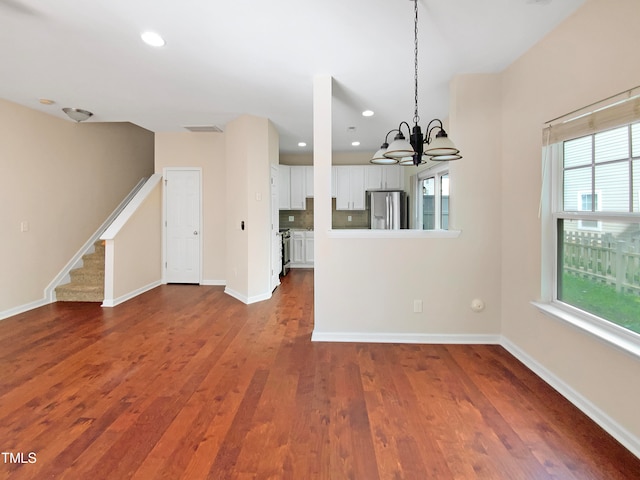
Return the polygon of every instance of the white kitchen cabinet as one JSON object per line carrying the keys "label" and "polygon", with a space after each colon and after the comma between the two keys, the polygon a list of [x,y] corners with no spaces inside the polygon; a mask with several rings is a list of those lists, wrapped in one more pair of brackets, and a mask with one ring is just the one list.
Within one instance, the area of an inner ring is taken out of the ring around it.
{"label": "white kitchen cabinet", "polygon": [[278,202],[280,210],[288,210],[291,208],[290,197],[290,167],[286,165],[278,165],[278,176],[279,200]]}
{"label": "white kitchen cabinet", "polygon": [[307,182],[308,169],[313,167],[303,166],[297,166],[279,165],[279,177],[278,182],[279,194],[279,210],[306,210]]}
{"label": "white kitchen cabinet", "polygon": [[290,166],[290,210],[306,210],[306,171],[307,167],[303,166]]}
{"label": "white kitchen cabinet", "polygon": [[337,196],[337,167],[332,167],[331,175],[331,197],[336,198]]}
{"label": "white kitchen cabinet", "polygon": [[365,210],[365,166],[336,166],[336,210]]}
{"label": "white kitchen cabinet", "polygon": [[383,166],[375,165],[366,168],[365,175],[365,189],[368,190],[383,189]]}
{"label": "white kitchen cabinet", "polygon": [[389,190],[402,189],[403,185],[404,174],[403,167],[396,165],[386,166],[374,165],[365,167],[365,189],[370,190],[385,189]]}
{"label": "white kitchen cabinet", "polygon": [[314,232],[307,230],[291,230],[291,259],[290,268],[308,268],[313,267],[314,259]]}
{"label": "white kitchen cabinet", "polygon": [[304,263],[305,259],[305,240],[304,231],[299,231],[291,230],[291,266],[293,267]]}
{"label": "white kitchen cabinet", "polygon": [[314,197],[314,173],[313,166],[304,166],[305,174],[305,189],[306,197]]}
{"label": "white kitchen cabinet", "polygon": [[313,265],[314,261],[314,231],[307,231],[304,236],[305,246],[305,263]]}
{"label": "white kitchen cabinet", "polygon": [[383,188],[391,190],[394,189],[404,189],[404,178],[405,168],[399,165],[392,165],[390,166],[381,166],[383,170],[383,180],[384,186]]}

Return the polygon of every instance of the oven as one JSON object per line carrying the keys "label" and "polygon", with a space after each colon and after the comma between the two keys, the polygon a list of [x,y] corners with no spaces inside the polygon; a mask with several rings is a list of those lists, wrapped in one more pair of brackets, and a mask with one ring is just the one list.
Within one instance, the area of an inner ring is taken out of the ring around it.
{"label": "oven", "polygon": [[288,272],[290,267],[291,237],[291,234],[289,228],[280,229],[282,240],[282,270],[281,274],[285,276]]}

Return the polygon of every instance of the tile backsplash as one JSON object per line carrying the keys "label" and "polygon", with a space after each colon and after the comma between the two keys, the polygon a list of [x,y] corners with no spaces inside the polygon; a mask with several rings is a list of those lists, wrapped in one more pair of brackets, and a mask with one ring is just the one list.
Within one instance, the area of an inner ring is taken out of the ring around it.
{"label": "tile backsplash", "polygon": [[[279,214],[280,228],[297,228],[304,229],[313,228],[314,198],[306,198],[306,210],[280,210]],[[350,211],[336,210],[336,199],[332,197],[332,228],[337,229],[357,229],[368,228],[368,218],[367,211]],[[293,216],[293,221],[288,220]],[[351,216],[351,221],[348,220]]]}

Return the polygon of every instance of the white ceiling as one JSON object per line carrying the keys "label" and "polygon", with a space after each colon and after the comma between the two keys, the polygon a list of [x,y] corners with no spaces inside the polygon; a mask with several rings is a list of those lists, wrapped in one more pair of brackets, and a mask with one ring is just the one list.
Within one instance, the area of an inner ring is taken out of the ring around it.
{"label": "white ceiling", "polygon": [[[0,0],[0,97],[66,119],[61,107],[78,107],[94,112],[91,122],[128,121],[155,132],[182,131],[188,125],[216,125],[220,127],[243,113],[271,118],[279,132],[282,152],[309,151],[312,147],[312,84],[315,73],[331,74],[334,78],[334,151],[377,150],[388,130],[413,118],[413,1],[404,0],[143,0]],[[458,73],[500,72],[580,6],[585,0],[419,0],[419,104],[423,127],[433,117],[448,117],[448,81]],[[144,30],[157,31],[167,42],[163,48],[150,48],[139,39]],[[57,102],[49,107],[39,103],[41,97]],[[367,108],[376,113],[367,119],[360,115]],[[305,150],[297,147],[299,140],[308,144]],[[361,147],[351,147],[353,140],[361,141]]]}

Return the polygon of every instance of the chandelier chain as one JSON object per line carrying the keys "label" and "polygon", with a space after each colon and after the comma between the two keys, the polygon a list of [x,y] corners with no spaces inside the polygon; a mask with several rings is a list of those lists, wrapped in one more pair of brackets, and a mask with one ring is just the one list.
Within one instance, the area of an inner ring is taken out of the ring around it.
{"label": "chandelier chain", "polygon": [[414,0],[414,13],[415,17],[414,24],[414,90],[415,94],[414,101],[414,118],[413,120],[416,125],[419,123],[420,119],[418,112],[418,0]]}

